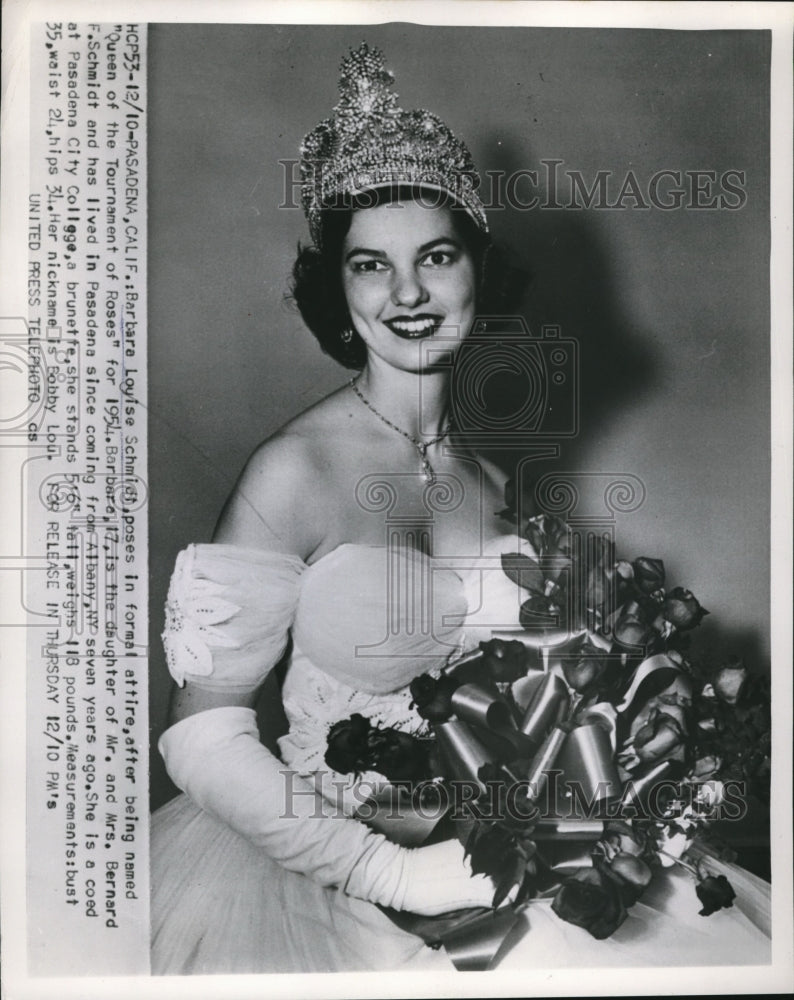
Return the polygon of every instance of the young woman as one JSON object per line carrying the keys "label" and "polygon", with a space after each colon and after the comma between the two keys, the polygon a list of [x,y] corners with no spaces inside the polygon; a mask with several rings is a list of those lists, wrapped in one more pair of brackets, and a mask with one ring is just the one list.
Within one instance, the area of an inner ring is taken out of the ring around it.
{"label": "young woman", "polygon": [[[175,685],[169,728],[159,743],[171,777],[184,792],[154,815],[152,834],[153,972],[162,973],[338,971],[379,968],[452,968],[448,958],[397,926],[380,907],[426,915],[491,904],[494,886],[485,876],[472,876],[457,840],[416,847],[400,846],[356,820],[360,785],[324,782],[326,740],[331,725],[358,712],[379,724],[415,729],[408,683],[419,673],[433,673],[484,636],[466,623],[481,601],[464,570],[502,537],[506,549],[502,476],[471,452],[450,419],[451,361],[481,314],[498,311],[499,287],[505,276],[492,250],[469,151],[435,115],[399,109],[380,55],[364,45],[345,62],[336,113],[307,136],[303,147],[304,203],[313,241],[296,262],[294,297],[324,349],[357,374],[343,387],[293,420],[255,450],[221,516],[212,544],[192,545],[179,556],[169,595],[165,645]],[[717,947],[711,960],[703,957],[703,933],[678,921],[672,875],[665,898],[636,907],[638,918],[608,942],[596,942],[542,908],[530,910],[531,952],[552,964],[658,964],[659,951],[677,946],[685,964],[730,960],[734,946]],[[279,740],[279,759],[260,743],[253,706],[268,672],[286,658],[282,697],[290,731]],[[764,938],[737,910],[730,938],[757,950]],[[660,923],[646,934],[646,912],[653,908]]]}

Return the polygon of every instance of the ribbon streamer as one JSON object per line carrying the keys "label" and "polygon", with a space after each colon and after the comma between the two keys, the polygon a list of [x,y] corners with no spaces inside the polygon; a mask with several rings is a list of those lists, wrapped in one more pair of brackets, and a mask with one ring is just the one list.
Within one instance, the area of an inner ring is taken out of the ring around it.
{"label": "ribbon streamer", "polygon": [[580,724],[589,723],[595,723],[601,725],[609,737],[613,755],[617,752],[617,713],[615,707],[608,702],[600,702],[580,712],[577,717]]}
{"label": "ribbon streamer", "polygon": [[379,907],[397,926],[420,937],[432,948],[443,946],[458,971],[486,971],[492,967],[514,929],[520,924],[526,927],[520,913],[508,904],[496,910],[478,908],[455,911],[435,917],[428,917]]}
{"label": "ribbon streamer", "polygon": [[464,720],[452,719],[446,722],[439,723],[434,726],[439,746],[452,773],[452,777],[460,781],[474,782],[482,793],[487,791],[485,784],[479,779],[479,770],[485,763],[496,763],[496,758],[473,733]]}
{"label": "ribbon streamer", "polygon": [[653,790],[658,788],[665,782],[676,783],[684,775],[686,768],[680,761],[663,760],[652,765],[639,773],[632,774],[623,791],[620,801],[620,809],[630,809],[644,813],[649,811],[653,814],[657,812],[657,807],[660,803],[650,802],[650,795]]}
{"label": "ribbon streamer", "polygon": [[556,763],[564,775],[564,781],[570,786],[574,782],[588,803],[597,803],[619,798],[622,790],[622,785],[613,757],[612,747],[609,735],[599,723],[589,723],[573,729],[560,750]]}
{"label": "ribbon streamer", "polygon": [[451,703],[453,709],[459,718],[488,729],[499,734],[515,732],[516,727],[510,706],[497,694],[493,694],[477,684],[469,683],[461,686],[452,694]]}
{"label": "ribbon streamer", "polygon": [[519,921],[520,915],[508,905],[496,910],[478,916],[442,937],[442,943],[449,957],[458,971],[487,971],[494,963],[512,931]]}
{"label": "ribbon streamer", "polygon": [[551,770],[568,738],[568,734],[565,730],[555,727],[548,735],[533,759],[530,765],[527,777],[530,791],[536,801],[540,796],[548,780],[548,774]]}
{"label": "ribbon streamer", "polygon": [[540,744],[549,730],[563,719],[569,709],[570,699],[567,687],[563,680],[555,674],[550,673],[545,675],[533,694],[520,726],[520,731],[535,744]]}

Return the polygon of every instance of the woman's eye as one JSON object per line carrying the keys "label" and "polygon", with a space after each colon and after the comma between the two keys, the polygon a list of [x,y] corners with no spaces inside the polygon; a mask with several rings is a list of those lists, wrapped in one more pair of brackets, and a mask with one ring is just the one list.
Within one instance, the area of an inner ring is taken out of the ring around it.
{"label": "woman's eye", "polygon": [[370,273],[384,270],[386,266],[383,262],[376,259],[363,259],[365,260],[353,261],[353,270],[357,273]]}
{"label": "woman's eye", "polygon": [[424,263],[428,264],[431,266],[443,266],[453,262],[454,256],[452,252],[448,250],[433,250],[424,257]]}

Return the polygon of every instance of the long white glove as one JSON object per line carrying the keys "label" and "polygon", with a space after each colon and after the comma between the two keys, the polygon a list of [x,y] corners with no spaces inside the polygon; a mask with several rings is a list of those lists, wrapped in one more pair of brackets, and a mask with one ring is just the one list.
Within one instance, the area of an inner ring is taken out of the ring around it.
{"label": "long white glove", "polygon": [[352,818],[322,814],[323,799],[311,783],[290,771],[260,743],[254,710],[235,706],[202,711],[180,721],[164,732],[158,745],[172,780],[199,806],[266,851],[268,855],[290,871],[303,873],[322,885],[337,886],[350,895],[387,906],[431,916],[459,908],[490,905],[495,887],[485,875],[471,876],[460,844],[455,840],[410,850],[396,845]]}

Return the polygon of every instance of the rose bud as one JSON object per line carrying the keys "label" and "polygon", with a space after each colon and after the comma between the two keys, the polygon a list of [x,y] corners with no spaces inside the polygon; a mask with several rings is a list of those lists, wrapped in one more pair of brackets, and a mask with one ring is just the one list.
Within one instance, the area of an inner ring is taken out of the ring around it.
{"label": "rose bud", "polygon": [[684,735],[678,721],[669,714],[660,712],[641,727],[634,736],[634,749],[640,761],[648,762],[675,758],[680,759],[684,750]]}
{"label": "rose bud", "polygon": [[646,595],[651,595],[663,587],[665,579],[665,573],[663,561],[649,557],[639,557],[632,564],[634,580],[639,590]]}
{"label": "rose bud", "polygon": [[585,868],[563,881],[552,902],[552,909],[559,918],[587,930],[595,939],[604,939],[611,935],[626,919],[627,914],[618,885],[596,868]]}
{"label": "rose bud", "polygon": [[731,908],[736,895],[728,879],[723,875],[708,876],[696,885],[696,893],[703,906],[699,913],[704,916],[708,916],[722,908]]}
{"label": "rose bud", "polygon": [[718,668],[712,680],[713,689],[716,696],[725,703],[735,705],[739,699],[748,677],[748,672],[742,660],[733,656],[728,662]]}
{"label": "rose bud", "polygon": [[483,664],[494,681],[511,683],[526,675],[527,670],[528,652],[526,646],[518,640],[511,640],[507,641],[496,638],[479,644],[480,649],[484,655]]}
{"label": "rose bud", "polygon": [[710,613],[699,605],[699,602],[687,588],[675,587],[666,597],[661,608],[661,616],[680,631],[689,630],[699,625],[703,617]]}
{"label": "rose bud", "polygon": [[331,769],[341,774],[356,773],[369,768],[371,764],[368,738],[372,730],[370,720],[355,712],[349,719],[340,721],[333,725],[328,735],[325,762]]}
{"label": "rose bud", "polygon": [[459,686],[459,682],[454,678],[448,675],[443,675],[436,679],[427,674],[422,674],[410,682],[410,690],[413,705],[421,717],[432,722],[443,722],[448,720],[453,713],[451,702],[452,695]]}
{"label": "rose bud", "polygon": [[568,685],[576,691],[582,693],[594,684],[603,674],[607,665],[607,661],[603,654],[602,650],[585,637],[581,645],[576,659],[563,659],[562,664],[563,672]]}

